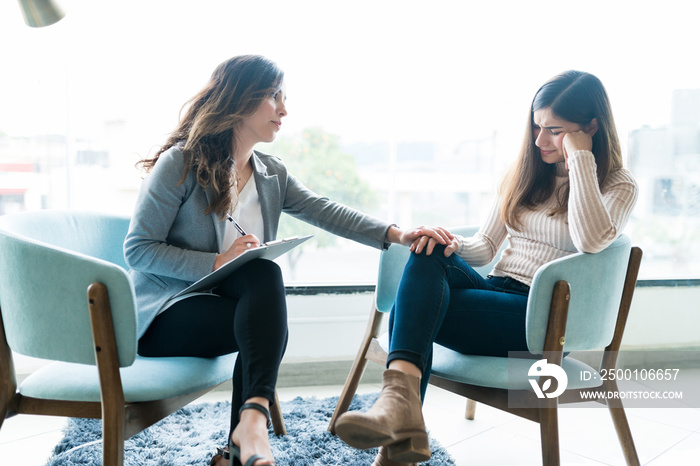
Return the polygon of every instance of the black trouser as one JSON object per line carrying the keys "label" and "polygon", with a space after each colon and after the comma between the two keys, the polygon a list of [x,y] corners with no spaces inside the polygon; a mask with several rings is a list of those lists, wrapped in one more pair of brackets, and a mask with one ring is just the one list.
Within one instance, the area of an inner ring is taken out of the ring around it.
{"label": "black trouser", "polygon": [[280,363],[286,347],[288,334],[286,305],[284,285],[280,269],[274,262],[258,259],[245,264],[230,275],[215,291],[219,296],[195,296],[182,300],[157,316],[139,342],[138,354],[148,357],[191,356],[198,357],[214,357],[238,351],[233,377],[231,433],[239,421],[239,410],[245,400],[255,396],[267,398],[273,405],[275,397],[275,387]]}

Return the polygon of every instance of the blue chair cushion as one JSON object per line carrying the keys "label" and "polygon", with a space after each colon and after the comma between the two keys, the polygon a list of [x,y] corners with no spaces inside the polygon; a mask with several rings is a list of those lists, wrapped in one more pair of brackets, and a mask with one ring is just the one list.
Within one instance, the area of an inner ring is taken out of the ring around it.
{"label": "blue chair cushion", "polygon": [[[495,357],[491,356],[465,355],[437,344],[433,345],[433,360],[431,374],[450,380],[471,385],[512,390],[532,390],[527,372],[537,359]],[[570,357],[565,357],[562,362],[562,367],[567,374],[568,380],[567,389],[574,389],[593,388],[601,385],[600,377],[596,370],[588,365]],[[381,347],[388,352],[388,334],[384,333],[378,340]],[[594,376],[585,382],[580,375],[580,371],[588,371]]]}
{"label": "blue chair cushion", "polygon": [[[231,378],[237,352],[215,358],[176,357],[152,358],[137,356],[133,365],[120,369],[125,399],[126,402],[144,402],[174,397],[202,390],[224,382]],[[100,402],[100,387],[97,366],[59,362],[54,362],[34,372],[21,383],[18,391],[24,396],[43,399],[75,401]]]}
{"label": "blue chair cushion", "polygon": [[[514,390],[532,390],[529,380],[528,372],[537,359],[496,357],[490,356],[464,355],[439,345],[434,344],[432,374],[451,380],[468,384],[487,387]],[[568,377],[567,389],[593,388],[601,385],[600,377],[596,370],[584,363],[570,357],[565,357],[562,361],[562,366]],[[585,370],[595,376],[586,381],[581,380],[580,373]]]}

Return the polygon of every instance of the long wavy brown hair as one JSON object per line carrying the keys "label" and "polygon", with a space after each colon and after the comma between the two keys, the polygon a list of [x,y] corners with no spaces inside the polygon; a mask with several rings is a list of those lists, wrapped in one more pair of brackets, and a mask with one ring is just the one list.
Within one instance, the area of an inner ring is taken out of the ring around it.
{"label": "long wavy brown hair", "polygon": [[233,157],[237,142],[236,133],[241,122],[253,115],[267,96],[280,88],[284,75],[277,65],[264,57],[255,55],[236,56],[220,64],[214,71],[205,87],[183,105],[180,114],[180,123],[153,157],[137,162],[147,173],[153,168],[162,153],[176,145],[181,147],[185,155],[185,167],[180,183],[184,181],[191,171],[195,171],[198,184],[203,188],[212,188],[214,195],[205,213],[214,212],[222,217],[235,205],[232,189],[236,173]]}
{"label": "long wavy brown hair", "polygon": [[[598,129],[592,138],[592,152],[596,160],[598,183],[602,187],[610,173],[623,167],[621,149],[608,96],[602,82],[592,74],[573,70],[555,76],[540,88],[533,99],[529,113],[525,134],[518,158],[505,175],[499,191],[501,197],[500,214],[505,223],[517,231],[522,225],[519,216],[525,209],[532,209],[548,199],[555,193],[556,179],[556,165],[543,162],[540,151],[535,144],[534,111],[547,108],[557,117],[584,127],[590,124],[594,117],[597,121]],[[568,209],[569,185],[568,180],[556,190],[558,205],[548,215],[554,216],[566,213]]]}

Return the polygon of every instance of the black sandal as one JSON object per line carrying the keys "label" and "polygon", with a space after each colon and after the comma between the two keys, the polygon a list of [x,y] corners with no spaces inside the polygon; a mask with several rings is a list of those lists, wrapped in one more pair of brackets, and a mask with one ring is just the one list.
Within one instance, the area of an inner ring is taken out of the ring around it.
{"label": "black sandal", "polygon": [[[248,458],[245,465],[242,464],[240,449],[240,447],[234,444],[231,438],[229,438],[228,447],[229,449],[228,454],[230,461],[230,466],[254,466],[255,461],[267,459],[265,457],[255,454]],[[268,429],[271,424],[270,414],[267,408],[257,403],[244,403],[239,410],[239,417],[241,412],[247,409],[254,409],[260,411],[266,416]],[[225,452],[225,450],[218,449],[221,452]],[[271,464],[275,466],[274,459]],[[221,455],[225,458],[227,456]]]}
{"label": "black sandal", "polygon": [[217,457],[219,456],[226,460],[230,460],[230,455],[229,451],[227,447],[223,448],[217,447],[217,451],[215,455],[211,458],[209,466],[216,466],[217,461]]}

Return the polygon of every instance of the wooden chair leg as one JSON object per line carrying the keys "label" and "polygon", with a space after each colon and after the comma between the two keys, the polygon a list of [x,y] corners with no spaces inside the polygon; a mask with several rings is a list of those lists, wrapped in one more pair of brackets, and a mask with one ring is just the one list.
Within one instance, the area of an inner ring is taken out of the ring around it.
{"label": "wooden chair leg", "polygon": [[609,406],[609,410],[625,457],[626,462],[628,466],[639,466],[640,462],[636,450],[629,426],[623,407],[615,408]]}
{"label": "wooden chair leg", "polygon": [[87,295],[96,359],[100,382],[103,429],[103,466],[123,466],[125,432],[125,402],[120,374],[114,330],[107,288],[102,283],[96,282],[88,287]]}
{"label": "wooden chair leg", "polygon": [[467,399],[465,415],[465,419],[470,420],[474,420],[475,417],[476,401],[475,401],[471,399]]}
{"label": "wooden chair leg", "polygon": [[105,414],[102,419],[103,423],[102,433],[103,439],[103,466],[123,466],[124,462],[124,426],[125,422],[123,409],[121,413],[113,413],[113,415]]}
{"label": "wooden chair leg", "polygon": [[[620,399],[611,398],[607,400],[607,405],[609,409],[626,462],[628,466],[639,466],[640,462],[636,450],[629,425],[624,408]],[[606,384],[606,390],[617,392],[617,382],[609,380]]]}
{"label": "wooden chair leg", "polygon": [[273,426],[274,433],[279,436],[286,435],[287,433],[286,428],[282,414],[278,396],[276,389],[275,391],[275,400],[274,404],[270,408],[270,415]]}
{"label": "wooden chair leg", "polygon": [[331,433],[335,434],[335,424],[339,416],[347,411],[355,394],[367,364],[367,360],[366,356],[372,341],[378,334],[383,314],[376,309],[374,304],[370,313],[370,317],[362,343],[354,361],[329,424],[328,429]]}
{"label": "wooden chair leg", "polygon": [[358,353],[344,386],[328,427],[328,430],[335,435],[335,424],[339,416],[347,411],[356,392],[358,386],[367,364],[367,360],[365,357],[366,351]]}
{"label": "wooden chair leg", "polygon": [[558,412],[556,400],[547,400],[544,407],[539,410],[540,414],[540,428],[543,466],[560,466],[558,424]]}

